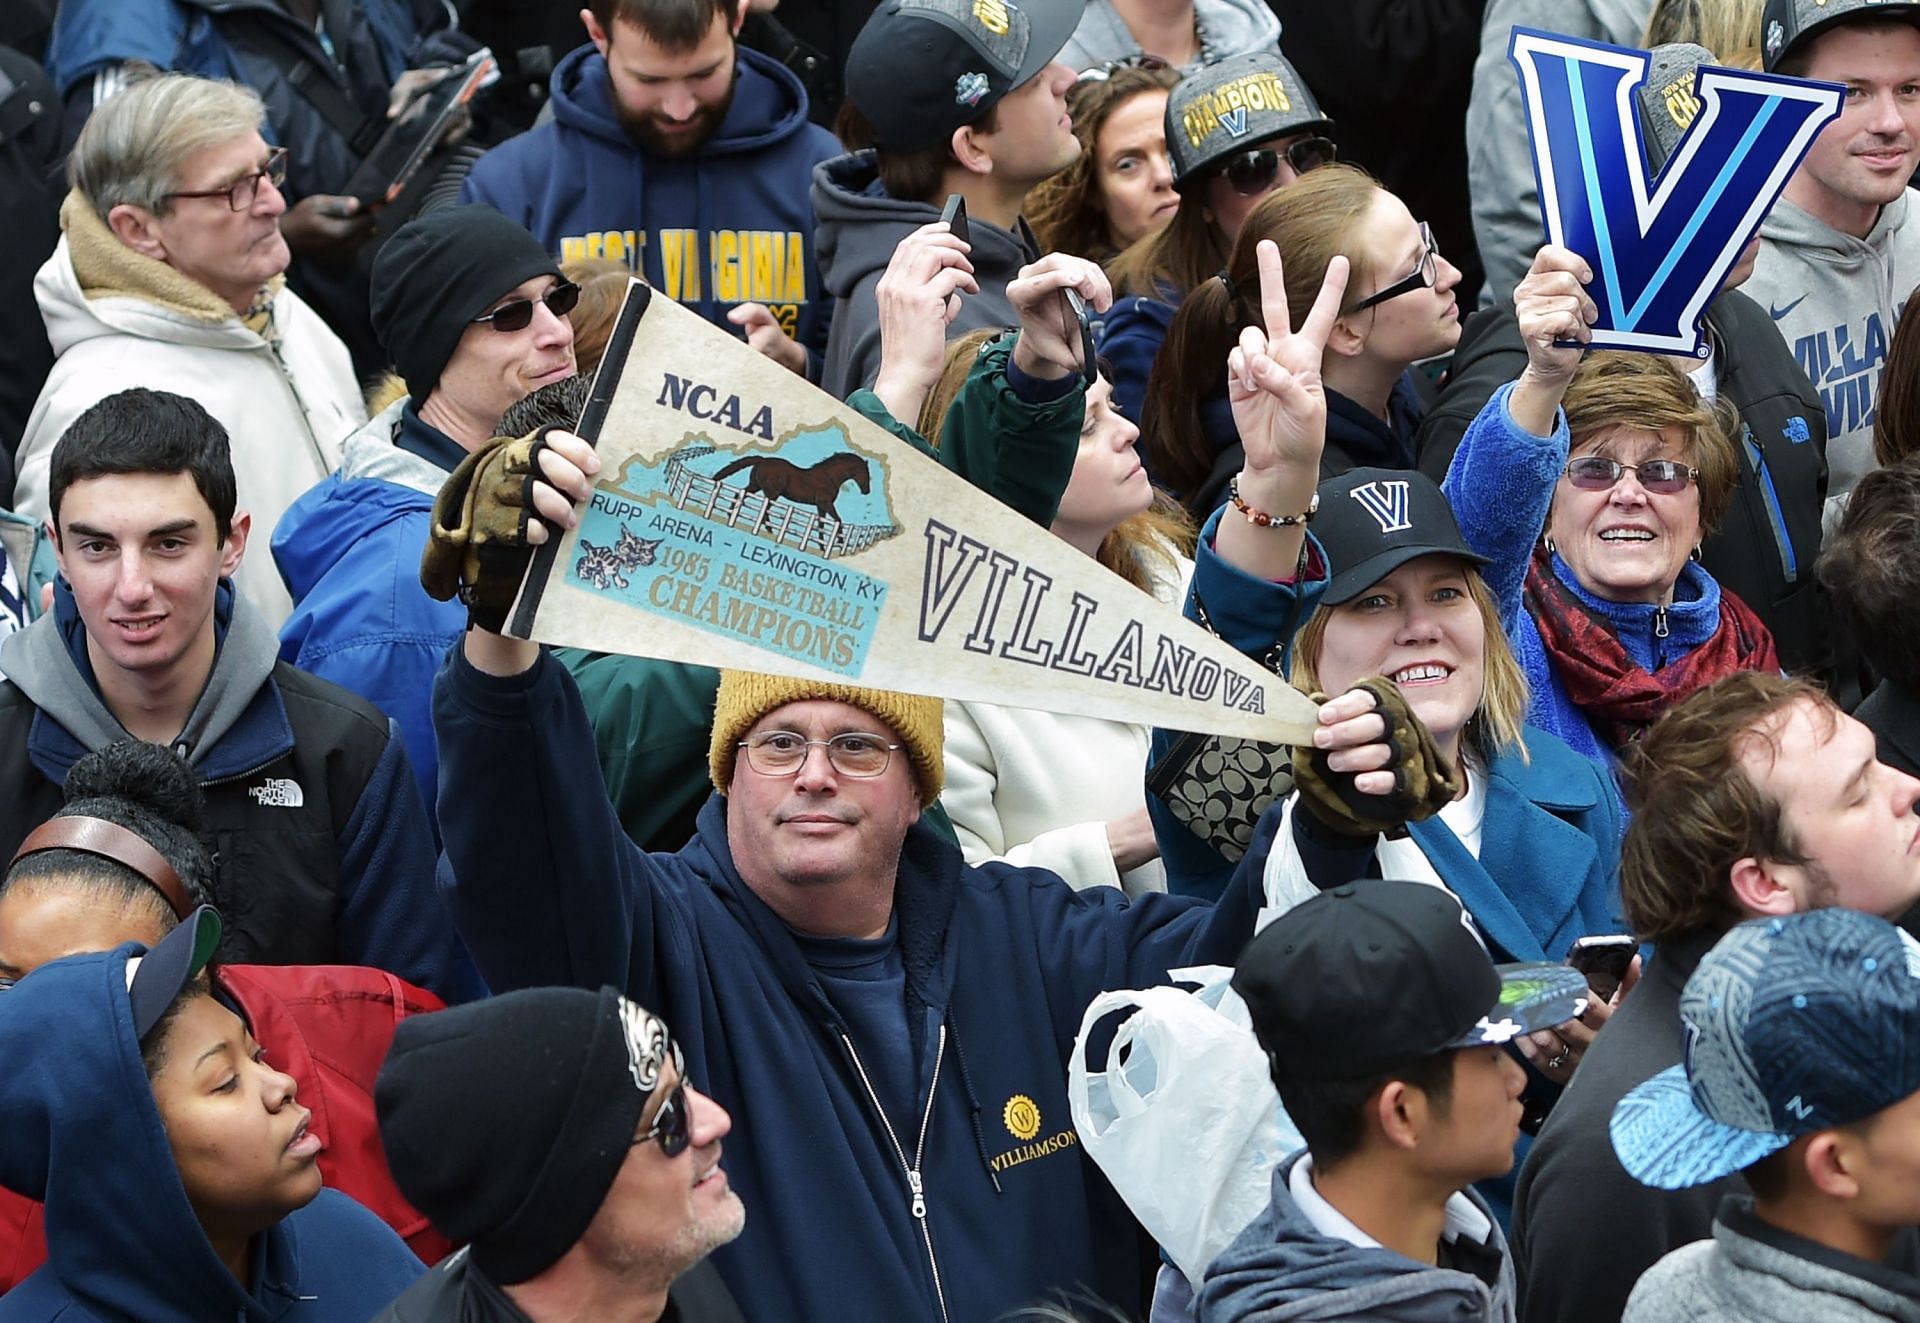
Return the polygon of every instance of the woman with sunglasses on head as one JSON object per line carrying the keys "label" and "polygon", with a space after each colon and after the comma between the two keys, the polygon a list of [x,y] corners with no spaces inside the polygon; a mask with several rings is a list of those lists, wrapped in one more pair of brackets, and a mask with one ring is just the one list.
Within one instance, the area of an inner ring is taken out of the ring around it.
{"label": "woman with sunglasses on head", "polygon": [[1453,293],[1460,273],[1438,253],[1430,232],[1400,201],[1356,167],[1335,163],[1260,201],[1246,221],[1224,273],[1192,292],[1172,320],[1165,347],[1155,362],[1141,421],[1147,461],[1156,479],[1198,516],[1237,499],[1229,484],[1243,457],[1228,405],[1224,364],[1238,328],[1260,314],[1256,246],[1265,239],[1278,244],[1287,274],[1291,307],[1304,308],[1336,255],[1347,259],[1351,273],[1344,304],[1327,341],[1322,371],[1327,391],[1328,419],[1320,473],[1328,477],[1354,467],[1412,468],[1414,433],[1425,406],[1411,367],[1416,361],[1449,351],[1459,338],[1459,311]]}
{"label": "woman with sunglasses on head", "polygon": [[1593,274],[1581,257],[1553,245],[1543,247],[1513,297],[1529,361],[1517,381],[1497,392],[1468,428],[1443,484],[1469,543],[1491,561],[1486,573],[1533,693],[1529,720],[1604,764],[1671,705],[1735,670],[1780,670],[1772,638],[1758,616],[1698,563],[1701,540],[1715,528],[1732,500],[1738,470],[1731,438],[1738,424],[1724,398],[1708,405],[1673,361],[1658,355],[1612,351],[1582,355],[1597,310],[1582,288]]}
{"label": "woman with sunglasses on head", "polygon": [[1044,252],[1067,252],[1104,264],[1121,250],[1167,224],[1178,205],[1164,131],[1164,110],[1178,75],[1158,57],[1144,56],[1086,70],[1068,92],[1067,105],[1082,150],[1072,164],[1030,192],[1023,210]]}
{"label": "woman with sunglasses on head", "polygon": [[429,213],[400,228],[374,261],[372,321],[409,392],[348,438],[339,470],[294,502],[273,533],[271,551],[296,605],[281,633],[281,658],[369,699],[398,724],[430,815],[435,811],[438,760],[428,712],[432,682],[448,647],[466,625],[465,605],[431,599],[417,579],[436,494],[468,453],[487,443],[510,406],[539,389],[575,375],[574,334],[569,319],[581,292],[526,230],[488,206],[470,205]]}
{"label": "woman with sunglasses on head", "polygon": [[1106,264],[1117,298],[1100,331],[1099,353],[1112,367],[1115,406],[1130,420],[1140,421],[1149,373],[1181,299],[1220,272],[1250,211],[1261,198],[1335,159],[1331,123],[1290,64],[1270,51],[1229,60],[1185,76],[1169,94],[1163,130],[1180,204],[1162,228],[1139,240]]}
{"label": "woman with sunglasses on head", "polygon": [[[226,1026],[207,1043],[250,1040],[253,1052],[203,1064],[156,1039],[144,1043],[164,1135],[138,1125],[145,1099],[121,1096],[127,1072],[115,1072],[87,1088],[75,1072],[108,1069],[118,1028],[104,1022],[91,1034],[50,1019],[47,1033],[0,1034],[8,1078],[62,1091],[60,1125],[72,1127],[43,1181],[22,1181],[23,1114],[11,1099],[0,1153],[0,1319],[51,1317],[48,1300],[78,1297],[81,1306],[64,1319],[364,1318],[421,1270],[454,1248],[400,1194],[387,1170],[372,1112],[371,1085],[397,1021],[442,1006],[436,997],[377,970],[342,967],[220,965],[209,974],[212,999],[198,1012]],[[0,885],[0,1017],[59,960],[134,943],[154,949],[181,925],[215,913],[204,902],[215,865],[204,843],[198,790],[186,764],[163,746],[128,741],[99,750],[72,766],[63,810],[26,839]],[[296,1213],[293,1242],[282,1240],[277,1217],[307,1206],[314,1230]],[[284,1314],[287,1287],[320,1303]],[[365,1274],[367,1295],[347,1298],[332,1292]],[[316,1278],[314,1261],[355,1254]],[[253,1257],[255,1276],[231,1273],[243,1253]],[[336,1192],[309,1206],[323,1181]]]}

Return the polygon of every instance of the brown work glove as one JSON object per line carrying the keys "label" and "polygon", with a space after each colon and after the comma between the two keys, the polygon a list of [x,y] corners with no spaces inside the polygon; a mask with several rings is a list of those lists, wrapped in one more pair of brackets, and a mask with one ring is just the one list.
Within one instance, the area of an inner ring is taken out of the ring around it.
{"label": "brown work glove", "polygon": [[[1362,794],[1353,786],[1356,773],[1334,771],[1329,767],[1327,751],[1313,749],[1309,758],[1294,758],[1293,774],[1301,805],[1329,830],[1345,836],[1404,835],[1405,823],[1428,819],[1458,795],[1459,785],[1454,769],[1445,761],[1426,726],[1412,711],[1397,685],[1382,676],[1363,678],[1353,687],[1373,694],[1386,727],[1383,740],[1394,752],[1389,769],[1395,774],[1395,790],[1387,795]],[[1329,696],[1315,693],[1314,702],[1325,702]]]}
{"label": "brown work glove", "polygon": [[421,580],[428,594],[441,601],[458,598],[468,606],[470,623],[490,632],[500,633],[534,550],[527,540],[528,525],[533,518],[532,487],[538,473],[537,454],[545,445],[546,427],[519,439],[496,437],[468,455],[450,475],[434,500],[430,537],[422,555]]}

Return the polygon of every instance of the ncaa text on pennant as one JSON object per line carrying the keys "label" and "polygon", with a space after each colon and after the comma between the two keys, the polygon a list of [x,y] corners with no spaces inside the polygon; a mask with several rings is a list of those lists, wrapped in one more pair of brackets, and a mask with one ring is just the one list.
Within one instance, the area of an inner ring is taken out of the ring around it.
{"label": "ncaa text on pennant", "polygon": [[1275,740],[1310,739],[1314,707],[1284,681],[816,388],[700,318],[634,281],[581,424],[603,465],[578,527],[537,554],[512,615],[510,632],[547,643],[847,682],[932,695]]}
{"label": "ncaa text on pennant", "polygon": [[1821,128],[1840,113],[1843,87],[1748,71],[1703,66],[1692,93],[1666,111],[1692,120],[1655,184],[1649,181],[1633,90],[1647,79],[1648,53],[1514,27],[1508,54],[1519,73],[1547,239],[1586,257],[1596,276],[1586,289],[1599,308],[1592,346],[1695,355],[1706,348],[1699,318]]}

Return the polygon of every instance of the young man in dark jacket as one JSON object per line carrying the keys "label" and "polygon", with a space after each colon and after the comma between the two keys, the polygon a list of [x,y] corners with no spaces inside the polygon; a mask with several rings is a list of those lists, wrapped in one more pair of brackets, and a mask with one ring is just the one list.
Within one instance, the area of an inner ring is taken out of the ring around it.
{"label": "young man in dark jacket", "polygon": [[469,1246],[419,1281],[374,1320],[382,1323],[745,1323],[706,1255],[740,1235],[745,1211],[721,1167],[722,1141],[732,1126],[726,1111],[691,1085],[679,1047],[662,1021],[610,988],[527,988],[400,1025],[375,1088],[381,1136],[397,1182],[448,1236]]}
{"label": "young man in dark jacket", "polygon": [[939,217],[948,195],[965,199],[971,270],[978,290],[963,299],[948,335],[1015,322],[1005,287],[1041,252],[1020,211],[1028,190],[1072,162],[1080,150],[1064,105],[1075,74],[1055,58],[1080,19],[1086,0],[1035,0],[1015,6],[996,0],[888,0],[876,10],[854,43],[846,70],[847,103],[855,111],[844,133],[859,150],[822,163],[813,174],[813,207],[818,218],[821,265],[836,308],[820,386],[841,399],[876,379],[881,353],[876,288],[902,238]]}
{"label": "young man in dark jacket", "polygon": [[277,661],[273,631],[235,594],[229,579],[246,549],[249,517],[236,509],[225,431],[194,402],[162,392],[132,390],[109,396],[82,414],[54,449],[50,493],[59,578],[53,611],[0,645],[0,806],[0,852],[10,855],[31,829],[62,807],[61,786],[72,763],[92,750],[130,737],[168,744],[194,768],[206,796],[208,823],[219,857],[212,897],[230,918],[222,957],[240,963],[374,965],[454,999],[474,994],[470,968],[433,883],[432,837],[400,742],[378,710],[343,690]]}
{"label": "young man in dark jacket", "polygon": [[[1878,761],[1872,735],[1810,683],[1742,671],[1678,704],[1629,749],[1624,765],[1629,822],[1620,863],[1621,903],[1634,934],[1654,949],[1645,973],[1592,1045],[1528,1154],[1516,1187],[1512,1224],[1523,1323],[1614,1323],[1639,1275],[1669,1251],[1708,1236],[1721,1196],[1743,1189],[1735,1176],[1683,1190],[1650,1189],[1626,1174],[1606,1139],[1615,1104],[1634,1087],[1682,1061],[1685,1036],[1678,1011],[1682,987],[1713,943],[1743,919],[1838,905],[1894,919],[1920,899],[1920,859],[1913,850],[1920,781]],[[1910,1235],[1897,1251],[1909,1266],[1920,1247]]]}
{"label": "young man in dark jacket", "polygon": [[[1732,269],[1704,316],[1711,357],[1684,365],[1703,396],[1724,398],[1737,409],[1741,427],[1732,438],[1740,466],[1734,500],[1719,529],[1701,545],[1701,561],[1722,586],[1731,590],[1765,621],[1787,670],[1829,669],[1833,661],[1830,632],[1812,573],[1821,542],[1821,510],[1827,494],[1826,417],[1818,395],[1765,310],[1737,289],[1752,271],[1759,244],[1756,238]],[[1510,298],[1471,317],[1464,326],[1443,390],[1416,433],[1417,465],[1436,480],[1443,479],[1467,426],[1496,390],[1519,375],[1527,360]],[[1663,90],[1679,81],[1690,91],[1697,67],[1712,61],[1703,47],[1676,45],[1655,48],[1653,67],[1640,91],[1650,165],[1656,172],[1677,144],[1684,126],[1675,124],[1668,107],[1697,103],[1688,98],[1666,99]]]}
{"label": "young man in dark jacket", "polygon": [[551,77],[553,120],[503,144],[478,161],[462,189],[462,200],[487,202],[523,225],[561,261],[604,257],[624,262],[651,285],[724,328],[741,327],[755,347],[794,370],[817,379],[832,307],[822,285],[806,188],[814,167],[840,150],[830,134],[809,121],[806,92],[788,68],[735,42],[747,0],[706,0],[691,4],[652,0],[593,0],[584,12],[591,44],[564,58]]}
{"label": "young man in dark jacket", "polygon": [[1229,1323],[1285,1316],[1330,1320],[1481,1320],[1504,1323],[1513,1317],[1514,1275],[1499,1224],[1471,1185],[1509,1170],[1519,1132],[1526,1073],[1507,1047],[1522,1035],[1559,1026],[1581,1014],[1589,994],[1582,976],[1565,965],[1494,965],[1459,902],[1443,888],[1412,881],[1368,880],[1334,887],[1291,909],[1261,932],[1240,957],[1232,987],[1245,1001],[1282,1102],[1307,1144],[1274,1172],[1271,1203],[1208,1268],[1196,1311],[1201,1323]]}

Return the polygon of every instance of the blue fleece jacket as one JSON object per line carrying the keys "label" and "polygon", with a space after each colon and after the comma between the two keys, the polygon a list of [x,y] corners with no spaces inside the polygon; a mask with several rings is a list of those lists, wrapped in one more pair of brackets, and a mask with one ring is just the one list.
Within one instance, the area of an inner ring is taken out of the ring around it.
{"label": "blue fleece jacket", "polygon": [[669,297],[736,334],[723,314],[743,301],[767,304],[792,337],[809,348],[810,375],[816,376],[834,305],[821,284],[809,191],[813,166],[843,151],[831,134],[809,121],[805,88],[787,68],[749,48],[739,48],[734,97],[717,131],[697,151],[680,158],[642,152],[616,118],[605,57],[585,45],[562,60],[551,77],[553,120],[503,143],[477,162],[463,187],[460,200],[486,202],[522,224],[563,261],[597,256],[621,260]]}
{"label": "blue fleece jacket", "polygon": [[[1101,990],[1161,983],[1171,966],[1233,960],[1252,929],[1253,901],[1243,892],[1212,908],[1157,894],[1129,902],[1116,888],[1077,892],[1044,870],[965,865],[957,848],[919,822],[906,834],[894,896],[906,990],[914,1114],[891,1122],[876,1111],[853,1055],[873,1052],[839,1016],[788,929],[740,878],[729,850],[726,798],[716,795],[702,811],[695,840],[676,854],[643,854],[627,840],[595,773],[591,729],[571,677],[547,655],[519,677],[482,676],[455,649],[435,686],[435,719],[445,777],[465,793],[443,806],[444,874],[459,922],[492,987],[611,984],[664,1014],[684,1048],[689,1076],[733,1113],[724,1163],[749,1212],[746,1232],[715,1259],[747,1316],[793,1323],[900,1320],[988,1323],[1052,1290],[1077,1288],[1130,1305],[1139,1289],[1136,1223],[1080,1147],[1066,1100],[1066,1065],[1085,1005]],[[920,1154],[925,1220],[915,1217],[906,1169]]]}
{"label": "blue fleece jacket", "polygon": [[1178,292],[1162,288],[1152,297],[1132,295],[1115,300],[1101,323],[1097,345],[1098,353],[1111,367],[1112,401],[1115,408],[1132,422],[1139,423],[1153,361],[1164,342],[1182,296]]}
{"label": "blue fleece jacket", "polygon": [[[125,964],[142,948],[130,942],[114,951],[74,957],[44,966],[0,998],[0,1059],[14,1064],[0,1073],[0,1186],[44,1203],[49,1261],[0,1300],[0,1323],[344,1323],[369,1318],[422,1274],[424,1267],[392,1230],[355,1201],[330,1189],[253,1239],[251,1279],[243,1285],[217,1256],[187,1198],[143,1067],[125,980]],[[292,1138],[298,1103],[282,1108],[279,1133]]]}
{"label": "blue fleece jacket", "polygon": [[391,440],[396,412],[403,427],[431,430],[403,403],[382,413],[348,441],[340,470],[301,496],[277,522],[270,550],[296,605],[280,632],[280,658],[366,698],[395,721],[431,820],[436,823],[438,756],[431,725],[431,686],[447,648],[466,626],[466,607],[457,601],[437,602],[421,586],[418,567],[430,532],[432,503],[448,472]]}
{"label": "blue fleece jacket", "polygon": [[[1524,588],[1528,565],[1544,530],[1555,483],[1568,458],[1570,440],[1564,412],[1557,412],[1551,437],[1529,435],[1512,420],[1507,404],[1513,385],[1497,390],[1467,429],[1442,485],[1468,546],[1491,559],[1481,572],[1496,601],[1508,639],[1527,679],[1532,699],[1527,722],[1554,735],[1610,771],[1615,756],[1562,686],[1538,629],[1525,607]],[[1651,674],[1710,639],[1720,626],[1720,590],[1717,581],[1697,562],[1687,562],[1676,584],[1671,606],[1604,601],[1584,589],[1560,556],[1552,556],[1553,571],[1577,598],[1608,623],[1631,660]]]}

